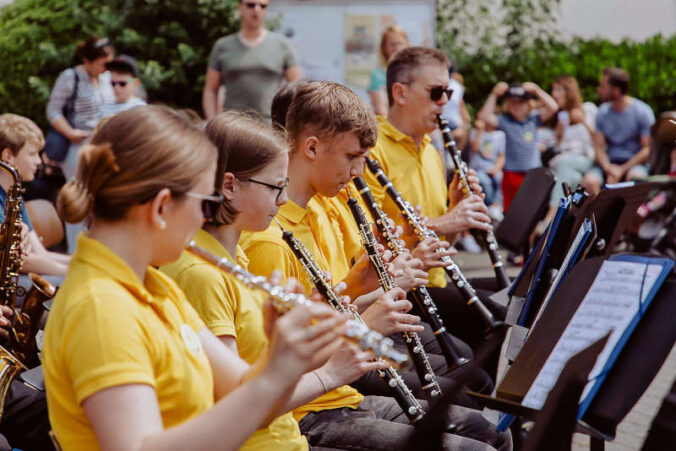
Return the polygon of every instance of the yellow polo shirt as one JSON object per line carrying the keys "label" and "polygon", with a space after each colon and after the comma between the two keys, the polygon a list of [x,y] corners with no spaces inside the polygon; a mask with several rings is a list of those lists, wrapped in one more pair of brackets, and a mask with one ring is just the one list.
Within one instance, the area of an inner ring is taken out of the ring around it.
{"label": "yellow polo shirt", "polygon": [[147,268],[145,279],[142,283],[125,262],[103,244],[82,234],[78,239],[77,250],[72,258],[68,273],[56,295],[46,328],[42,360],[47,391],[48,410],[51,425],[63,449],[72,450],[100,449],[93,428],[81,404],[90,396],[107,388],[129,384],[147,384],[155,390],[164,427],[169,428],[185,421],[211,408],[213,404],[213,379],[209,362],[197,335],[204,325],[181,291],[171,279],[152,267]]}
{"label": "yellow polo shirt", "polygon": [[[262,307],[265,298],[263,294],[252,290],[217,268],[185,250],[177,262],[161,267],[162,271],[174,279],[209,329],[217,336],[230,336],[236,339],[239,355],[249,364],[256,362],[268,346],[268,340],[264,330]],[[240,449],[249,451],[275,449],[299,451],[308,450],[308,443],[301,434],[298,425],[290,411],[272,421],[267,427],[256,431]],[[193,237],[196,244],[221,258],[226,258],[232,262],[236,262],[225,248],[208,232],[201,230]],[[236,257],[239,265],[246,269],[248,265],[248,260],[239,246]]]}
{"label": "yellow polo shirt", "polygon": [[[282,232],[274,220],[266,231],[245,234],[239,242],[250,260],[249,268],[252,273],[269,277],[274,269],[281,270],[284,278],[293,277],[299,280],[309,290],[311,286],[302,267],[282,237]],[[327,239],[334,235],[325,212],[311,201],[307,208],[303,208],[291,201],[281,207],[276,217],[285,229],[291,231],[310,251],[321,268],[329,269],[325,252],[342,252],[341,243],[318,241],[318,236]],[[362,402],[363,396],[350,386],[344,385],[293,411],[295,419],[299,420],[309,412],[346,407],[355,408]],[[333,275],[336,282],[345,276]]]}
{"label": "yellow polo shirt", "polygon": [[[411,138],[396,128],[384,117],[378,116],[378,136],[376,146],[370,151],[370,158],[377,160],[395,187],[413,207],[422,206],[422,214],[432,218],[445,214],[447,210],[448,195],[443,172],[443,167],[436,149],[431,145],[429,136],[425,135],[419,150]],[[386,214],[398,224],[404,226],[404,231],[408,230],[399,210],[372,173],[367,169],[363,175],[376,200]],[[445,273],[442,268],[436,268],[429,271],[430,287],[446,287]],[[418,239],[412,234],[405,233],[402,237],[409,247],[414,247]]]}
{"label": "yellow polo shirt", "polygon": [[[364,252],[359,233],[359,229],[355,221],[347,202],[349,198],[345,190],[341,190],[337,196],[329,198],[319,194],[312,198],[326,213],[335,233],[335,239],[343,244],[344,254],[350,265]],[[373,222],[373,219],[368,209],[364,204],[359,193],[354,185],[351,182],[348,186],[351,196],[357,199],[363,210],[368,221]],[[333,265],[332,260],[328,264]]]}

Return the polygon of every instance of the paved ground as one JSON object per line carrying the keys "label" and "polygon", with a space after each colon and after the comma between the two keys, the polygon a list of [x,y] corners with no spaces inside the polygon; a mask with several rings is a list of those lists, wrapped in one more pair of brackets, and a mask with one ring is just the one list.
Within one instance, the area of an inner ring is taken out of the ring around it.
{"label": "paved ground", "polygon": [[[676,376],[676,346],[674,346],[668,358],[648,389],[618,427],[617,435],[614,441],[606,444],[606,449],[612,451],[622,451],[639,450],[646,436],[653,418],[661,405],[663,399],[673,383]],[[468,277],[485,277],[493,275],[490,265],[490,261],[486,253],[477,255],[461,252],[454,258]],[[574,438],[573,451],[589,450],[589,441],[587,436],[576,434]],[[510,277],[516,276],[521,268],[508,266],[507,271]]]}

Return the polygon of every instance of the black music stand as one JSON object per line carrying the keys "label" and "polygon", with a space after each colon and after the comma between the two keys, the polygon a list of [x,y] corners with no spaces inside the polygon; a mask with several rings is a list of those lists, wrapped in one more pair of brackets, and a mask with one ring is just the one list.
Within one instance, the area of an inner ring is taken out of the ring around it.
{"label": "black music stand", "polygon": [[555,177],[552,169],[541,167],[530,170],[523,181],[503,219],[495,231],[495,235],[500,245],[516,253],[520,253],[523,249],[528,247],[529,239],[532,232],[537,224],[545,215],[549,202],[551,190],[555,182]]}
{"label": "black music stand", "polygon": [[[608,372],[601,387],[578,425],[578,432],[588,433],[592,438],[592,449],[603,449],[604,441],[614,439],[617,426],[644,392],[664,362],[676,340],[676,330],[673,326],[673,319],[676,315],[676,278],[673,271],[656,294],[613,366]],[[521,405],[522,401],[594,280],[605,258],[595,257],[578,263],[558,289],[536,325],[531,331],[521,351],[497,389],[496,397],[489,402],[484,395],[469,393],[478,401],[491,408],[532,418],[536,412]]]}
{"label": "black music stand", "polygon": [[[579,229],[586,218],[593,219],[596,226],[596,237],[586,257],[599,256],[609,256],[619,240],[635,221],[637,208],[646,201],[651,190],[659,185],[653,183],[640,183],[631,187],[602,190],[597,196],[583,203],[580,207],[572,206],[561,222],[558,228],[555,241],[550,251],[542,276],[546,276],[553,269],[559,269],[565,257],[567,251],[573,242]],[[524,269],[514,289],[514,295],[525,298],[532,284],[540,258],[533,258]],[[530,327],[535,314],[539,309],[549,288],[549,283],[541,283],[533,299],[528,323],[523,327]],[[542,253],[543,240],[533,251],[538,255]]]}

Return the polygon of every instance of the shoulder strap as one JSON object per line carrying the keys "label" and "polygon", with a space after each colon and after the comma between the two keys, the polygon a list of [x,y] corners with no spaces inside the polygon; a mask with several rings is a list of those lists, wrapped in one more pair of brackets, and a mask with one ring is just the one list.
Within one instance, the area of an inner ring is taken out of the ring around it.
{"label": "shoulder strap", "polygon": [[74,66],[72,69],[74,77],[74,83],[73,90],[66,104],[64,109],[67,115],[74,112],[74,108],[75,102],[77,96],[79,80],[79,76],[76,68]]}

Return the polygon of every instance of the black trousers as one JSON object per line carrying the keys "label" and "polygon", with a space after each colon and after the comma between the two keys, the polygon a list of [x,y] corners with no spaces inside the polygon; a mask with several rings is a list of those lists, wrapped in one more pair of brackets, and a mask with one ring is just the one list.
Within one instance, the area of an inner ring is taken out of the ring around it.
{"label": "black trousers", "polygon": [[[5,402],[3,415],[0,425],[0,433],[12,447],[6,449],[18,448],[25,451],[40,450],[55,450],[48,435],[50,428],[45,393],[30,388],[15,380],[11,382]],[[4,450],[2,441],[0,439],[0,450]]]}
{"label": "black trousers", "polygon": [[[467,390],[488,394],[493,390],[493,383],[491,377],[481,368],[468,364],[453,370],[449,370],[437,340],[428,324],[422,323],[426,330],[418,334],[427,354],[442,391],[446,395],[452,394],[446,399],[452,404],[477,409],[481,408],[478,403],[466,394]],[[389,388],[375,372],[370,372],[351,384],[356,390],[365,395],[390,396],[391,392]],[[400,371],[403,380],[418,400],[427,398],[415,369],[411,367]],[[473,356],[471,348],[465,343],[455,337],[451,337],[455,347],[462,356],[471,360]],[[400,333],[391,336],[400,352],[406,352],[406,347]]]}

